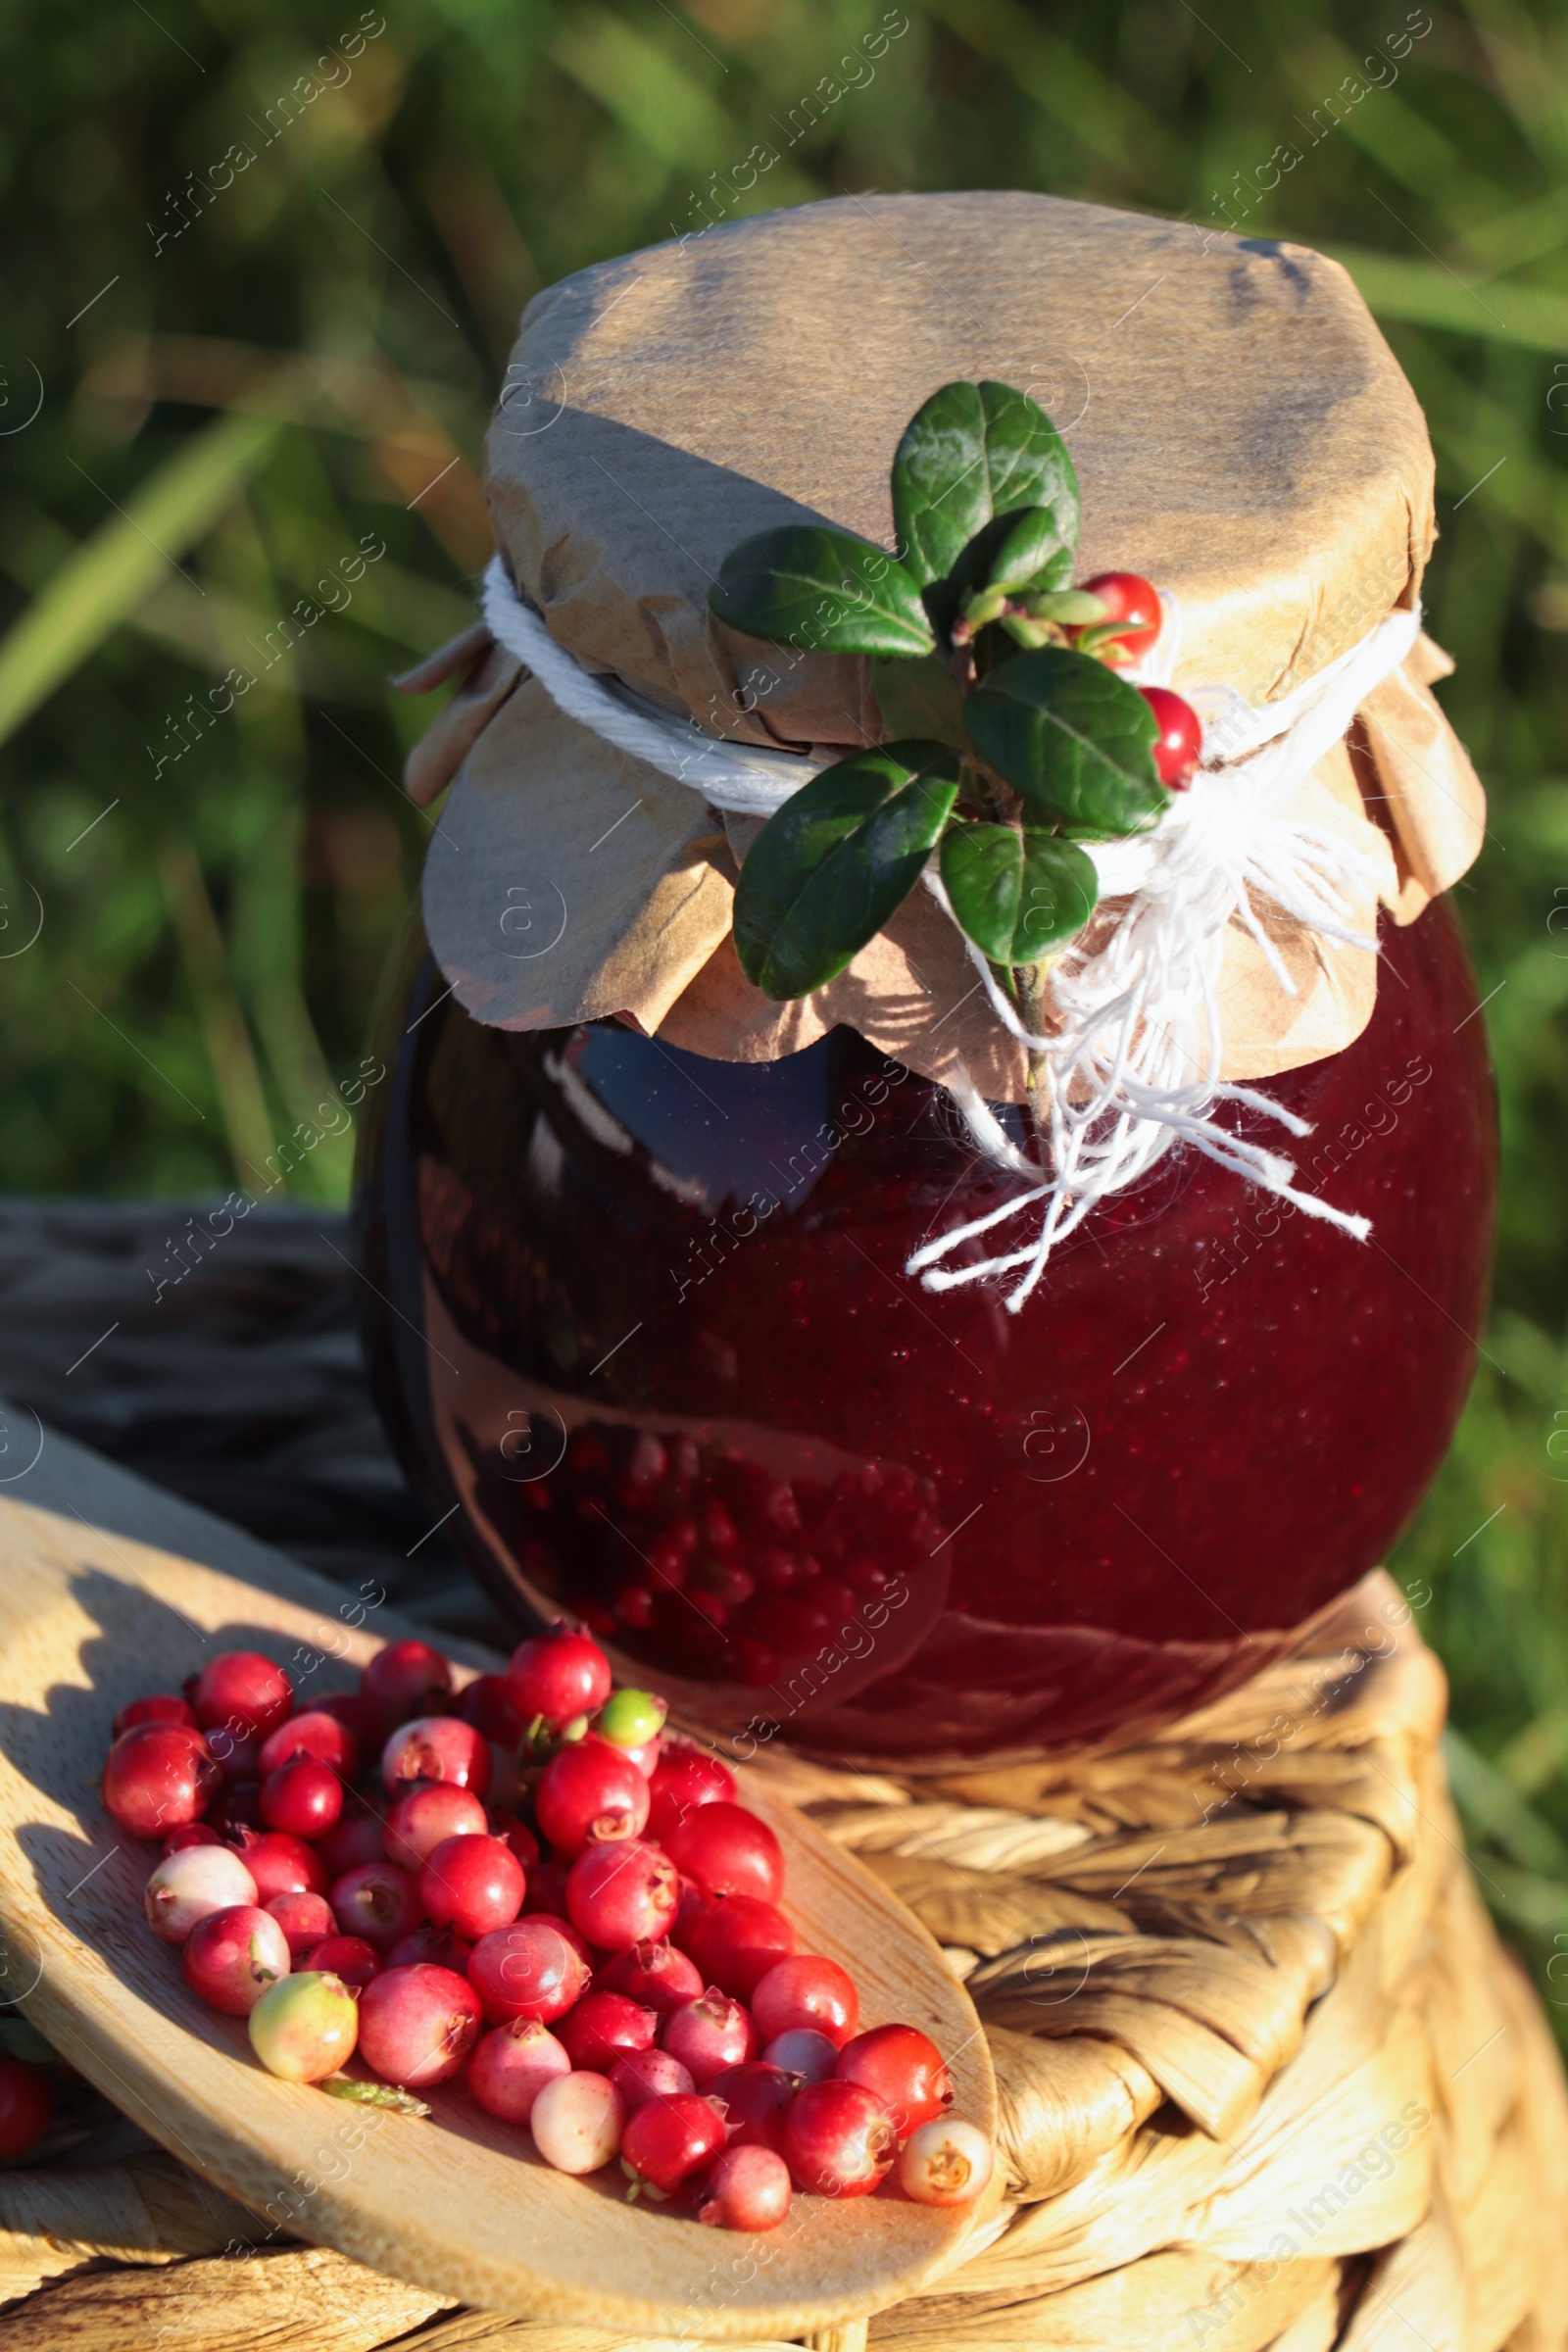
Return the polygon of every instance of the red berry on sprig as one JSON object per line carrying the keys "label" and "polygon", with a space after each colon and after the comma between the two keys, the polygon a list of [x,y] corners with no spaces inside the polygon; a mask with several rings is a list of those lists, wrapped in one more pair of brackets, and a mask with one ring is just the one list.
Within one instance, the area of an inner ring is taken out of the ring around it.
{"label": "red berry on sprig", "polygon": [[1173,791],[1186,788],[1201,755],[1203,730],[1200,719],[1190,705],[1168,688],[1143,687],[1138,690],[1154,715],[1157,731],[1152,753],[1160,782]]}
{"label": "red berry on sprig", "polygon": [[1078,635],[1081,647],[1085,636],[1092,636],[1093,644],[1082,649],[1097,651],[1102,660],[1123,662],[1150,649],[1159,633],[1163,617],[1158,592],[1147,578],[1129,571],[1106,571],[1079,584],[1083,593],[1097,597],[1104,608],[1104,618]]}

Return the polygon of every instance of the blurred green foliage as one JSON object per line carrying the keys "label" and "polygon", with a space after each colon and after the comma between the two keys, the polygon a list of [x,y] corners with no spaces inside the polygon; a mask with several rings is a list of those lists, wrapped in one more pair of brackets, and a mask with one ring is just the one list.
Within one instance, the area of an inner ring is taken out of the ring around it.
{"label": "blurred green foliage", "polygon": [[[1489,848],[1461,892],[1500,1079],[1505,1160],[1496,1309],[1474,1397],[1446,1468],[1396,1564],[1454,1678],[1454,1779],[1499,1919],[1544,1973],[1568,1926],[1568,795],[1562,787],[1568,589],[1568,19],[1548,0],[1418,8],[1262,0],[1059,1],[703,0],[162,0],[107,14],[75,0],[18,0],[0,29],[19,107],[0,139],[10,270],[0,386],[0,1181],[13,1189],[182,1193],[239,1182],[357,1055],[378,966],[416,879],[427,828],[395,782],[425,710],[389,692],[385,675],[465,624],[487,541],[475,471],[488,410],[521,303],[557,275],[708,217],[868,188],[1021,185],[1326,246],[1352,268],[1427,409],[1437,452],[1442,537],[1427,591],[1431,629],[1460,662],[1443,695],[1492,792]],[[348,1170],[325,1147],[300,1164],[294,1189],[341,1200]],[[737,205],[726,179],[758,140],[781,159]],[[210,691],[237,667],[256,682],[221,714]],[[386,550],[351,579],[357,549]]]}

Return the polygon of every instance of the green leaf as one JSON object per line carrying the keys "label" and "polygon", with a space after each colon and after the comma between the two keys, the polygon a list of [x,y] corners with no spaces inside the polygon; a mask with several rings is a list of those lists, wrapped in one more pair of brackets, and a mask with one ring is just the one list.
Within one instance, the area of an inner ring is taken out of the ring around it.
{"label": "green leaf", "polygon": [[1013,965],[1033,962],[1085,926],[1098,900],[1098,881],[1092,859],[1072,843],[1032,827],[1019,832],[1005,825],[962,821],[951,825],[943,836],[940,854],[942,879],[955,913],[965,934],[996,963]]}
{"label": "green leaf", "polygon": [[784,526],[750,538],[728,554],[709,597],[711,611],[731,627],[757,638],[793,644],[804,651],[887,656],[922,656],[934,650],[935,637],[914,580],[896,559],[867,542],[827,526]]}
{"label": "green leaf", "polygon": [[1087,835],[1119,836],[1147,830],[1168,807],[1169,796],[1158,780],[1153,756],[1156,728],[1152,710],[1137,690],[1094,659],[1056,646],[1012,656],[991,673],[967,700],[964,718],[981,756],[1018,792],[1034,814],[1068,823]]}
{"label": "green leaf", "polygon": [[878,659],[872,662],[872,681],[877,703],[888,730],[895,737],[938,742],[965,752],[969,747],[963,716],[963,694],[952,670],[940,657],[933,655],[918,661]]}
{"label": "green leaf", "polygon": [[9,2057],[38,2064],[53,2064],[57,2053],[23,2016],[7,2015],[0,2018],[0,2051]]}
{"label": "green leaf", "polygon": [[735,896],[733,925],[737,956],[748,978],[776,1002],[804,997],[833,978],[883,926],[914,885],[957,797],[959,764],[952,750],[935,742],[906,741],[855,755],[822,772],[793,797],[764,826],[745,859]]}
{"label": "green leaf", "polygon": [[[1023,509],[1050,509],[1055,517],[1058,547],[1066,551],[1067,571],[1041,584],[1054,587],[1067,584],[1078,532],[1078,488],[1069,455],[1050,419],[1028,396],[999,382],[957,381],[945,386],[924,403],[903,434],[893,465],[892,495],[898,541],[906,567],[923,586],[956,573],[966,550],[989,525]],[[990,560],[1016,526],[1009,524],[986,552]],[[977,570],[964,585],[981,585],[984,575]]]}
{"label": "green leaf", "polygon": [[416,2118],[427,2118],[431,2112],[429,2105],[402,2088],[382,2082],[364,2082],[339,2074],[322,2079],[316,2086],[329,2094],[352,2103],[363,2104]]}

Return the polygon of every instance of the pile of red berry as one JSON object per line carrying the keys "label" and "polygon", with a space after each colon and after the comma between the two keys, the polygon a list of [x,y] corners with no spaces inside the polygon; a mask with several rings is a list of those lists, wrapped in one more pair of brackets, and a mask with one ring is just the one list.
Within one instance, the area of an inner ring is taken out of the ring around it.
{"label": "pile of red berry", "polygon": [[[953,2090],[940,2052],[922,2033],[898,2023],[861,2032],[856,1984],[832,1959],[801,1952],[782,1909],[784,1856],[768,1825],[740,1804],[730,1770],[697,1746],[663,1740],[663,1701],[612,1684],[610,1664],[591,1637],[564,1623],[516,1650],[507,1676],[481,1676],[456,1693],[448,1661],[422,1642],[394,1642],[366,1666],[358,1692],[321,1697],[298,1713],[289,1677],[258,1652],[222,1652],[176,1695],[146,1697],[121,1710],[101,1787],[121,1828],[165,1846],[143,1897],[152,1933],[180,1951],[186,1984],[214,2008],[247,2018],[255,2054],[281,2079],[416,2107],[407,2095],[459,2078],[489,2116],[529,2129],[537,2153],[563,2172],[587,2175],[618,2158],[636,2195],[690,2197],[702,2221],[746,2230],[771,2229],[788,2213],[792,2186],[838,2199],[873,2191],[889,2174],[919,2202],[959,2205],[981,2192],[993,2170],[990,2144],[971,2125],[947,2117]],[[341,2077],[352,2057],[390,2091]],[[369,1787],[361,1787],[362,1758],[379,1757]]]}

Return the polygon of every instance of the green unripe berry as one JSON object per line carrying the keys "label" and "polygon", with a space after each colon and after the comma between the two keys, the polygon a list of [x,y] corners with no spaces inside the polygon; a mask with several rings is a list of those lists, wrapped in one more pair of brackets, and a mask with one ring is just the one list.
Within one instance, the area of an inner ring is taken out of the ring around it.
{"label": "green unripe berry", "polygon": [[654,1740],[662,1730],[667,1713],[667,1702],[655,1694],[629,1688],[615,1690],[600,1710],[595,1722],[598,1735],[611,1743],[624,1747],[639,1747]]}
{"label": "green unripe berry", "polygon": [[359,2015],[355,1997],[341,1979],[326,1973],[306,1971],[280,1978],[269,1986],[250,2013],[249,2030],[254,2051],[268,2071],[287,2082],[315,2082],[338,2072],[353,2054],[357,2043]]}

